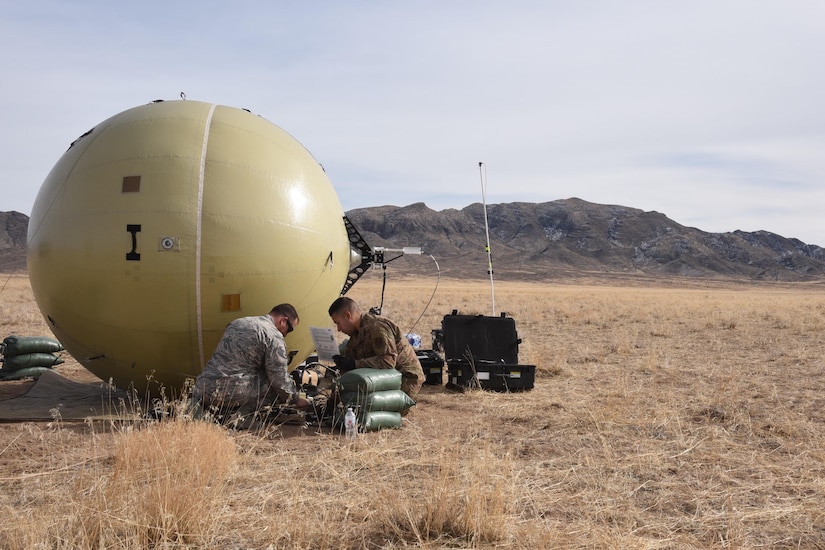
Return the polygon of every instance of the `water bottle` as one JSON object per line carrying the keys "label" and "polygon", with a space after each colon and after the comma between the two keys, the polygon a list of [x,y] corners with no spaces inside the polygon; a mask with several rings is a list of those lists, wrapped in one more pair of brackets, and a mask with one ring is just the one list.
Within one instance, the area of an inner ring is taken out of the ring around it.
{"label": "water bottle", "polygon": [[348,407],[346,411],[344,419],[345,431],[345,435],[346,439],[356,439],[357,433],[356,416],[351,407]]}

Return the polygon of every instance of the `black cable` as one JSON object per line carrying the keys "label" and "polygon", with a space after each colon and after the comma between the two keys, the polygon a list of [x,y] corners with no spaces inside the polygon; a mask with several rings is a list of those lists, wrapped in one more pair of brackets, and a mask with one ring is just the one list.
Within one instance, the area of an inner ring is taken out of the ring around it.
{"label": "black cable", "polygon": [[386,264],[382,262],[382,273],[383,271],[380,305],[376,308],[377,307],[370,308],[370,313],[376,315],[381,315],[383,308],[387,276]]}

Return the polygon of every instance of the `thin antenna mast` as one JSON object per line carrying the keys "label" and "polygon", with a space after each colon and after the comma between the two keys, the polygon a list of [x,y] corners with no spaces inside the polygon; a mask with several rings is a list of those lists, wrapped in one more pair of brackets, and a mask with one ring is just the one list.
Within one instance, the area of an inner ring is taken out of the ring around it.
{"label": "thin antenna mast", "polygon": [[483,162],[479,162],[479,168],[481,183],[482,197],[484,216],[486,239],[486,246],[485,250],[487,255],[488,265],[488,272],[490,279],[492,307],[492,315],[496,316],[493,271],[491,251],[486,202],[486,168]]}

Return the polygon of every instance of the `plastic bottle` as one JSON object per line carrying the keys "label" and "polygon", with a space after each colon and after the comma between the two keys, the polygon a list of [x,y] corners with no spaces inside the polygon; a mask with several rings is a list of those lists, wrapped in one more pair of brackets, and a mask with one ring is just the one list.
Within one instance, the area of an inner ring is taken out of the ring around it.
{"label": "plastic bottle", "polygon": [[346,439],[355,439],[357,435],[356,416],[351,407],[348,407],[344,418],[345,431],[345,435]]}

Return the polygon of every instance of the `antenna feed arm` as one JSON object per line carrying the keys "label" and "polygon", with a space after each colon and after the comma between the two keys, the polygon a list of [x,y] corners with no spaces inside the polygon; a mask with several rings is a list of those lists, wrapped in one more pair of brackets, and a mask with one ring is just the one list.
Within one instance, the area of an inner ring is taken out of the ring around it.
{"label": "antenna feed arm", "polygon": [[374,252],[383,253],[388,253],[386,252],[395,253],[406,254],[419,255],[423,254],[421,247],[410,247],[396,248],[374,247],[373,250]]}
{"label": "antenna feed arm", "polygon": [[[372,259],[372,263],[376,265],[383,266],[387,263],[404,255],[419,255],[423,254],[421,247],[385,248],[387,247],[375,247],[371,249]],[[385,254],[396,254],[391,258],[385,260]]]}

